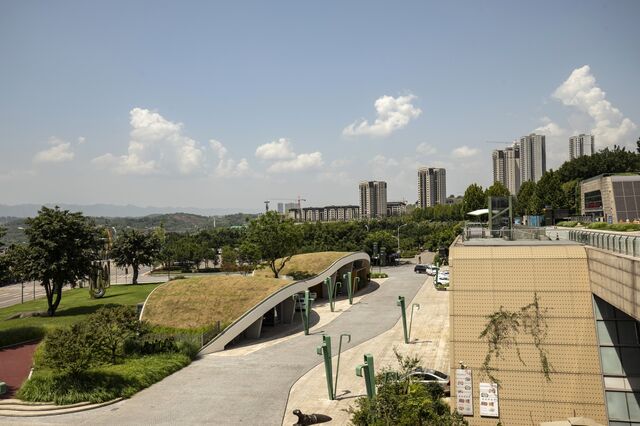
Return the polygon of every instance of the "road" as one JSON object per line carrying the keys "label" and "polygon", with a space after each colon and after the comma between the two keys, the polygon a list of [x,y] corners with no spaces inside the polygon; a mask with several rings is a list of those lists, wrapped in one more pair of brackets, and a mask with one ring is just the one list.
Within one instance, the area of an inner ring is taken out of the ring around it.
{"label": "road", "polygon": [[299,378],[322,361],[316,353],[316,347],[321,344],[321,336],[323,332],[333,337],[336,344],[340,333],[351,333],[352,341],[343,346],[345,350],[362,343],[392,328],[401,316],[396,304],[398,295],[403,295],[411,301],[425,281],[426,276],[414,274],[412,264],[386,269],[391,276],[376,290],[368,294],[331,322],[322,326],[322,330],[314,329],[311,336],[300,335],[250,353],[233,356],[207,355],[195,361],[189,366],[127,400],[105,407],[85,412],[66,415],[32,418],[25,422],[18,419],[5,419],[12,423],[119,425],[160,424],[274,425],[282,423],[290,389]]}

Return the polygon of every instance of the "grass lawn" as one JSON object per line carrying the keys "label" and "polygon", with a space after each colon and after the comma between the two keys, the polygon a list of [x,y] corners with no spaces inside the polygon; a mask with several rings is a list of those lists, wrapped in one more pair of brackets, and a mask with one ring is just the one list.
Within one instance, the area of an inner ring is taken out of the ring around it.
{"label": "grass lawn", "polygon": [[116,285],[109,288],[103,298],[97,299],[92,299],[87,288],[69,290],[62,293],[62,299],[54,317],[33,317],[7,320],[7,318],[17,313],[48,310],[46,298],[38,299],[24,303],[0,309],[0,347],[32,339],[43,337],[48,329],[66,326],[80,321],[103,305],[133,305],[143,302],[147,296],[158,284],[140,284],[136,285]]}
{"label": "grass lawn", "polygon": [[128,397],[188,365],[191,361],[190,357],[181,353],[166,353],[140,357],[126,358],[122,363],[92,368],[78,378],[71,378],[56,374],[47,369],[35,369],[31,379],[24,384],[17,395],[22,400],[37,402],[54,402],[58,404],[70,404],[87,401],[97,403],[111,400],[118,397]]}
{"label": "grass lawn", "polygon": [[223,327],[229,324],[259,302],[277,290],[293,282],[287,280],[237,275],[215,275],[217,276],[195,277],[172,281],[159,288],[151,295],[143,313],[143,319],[154,325],[176,329],[199,329],[212,326],[216,321],[220,321]]}
{"label": "grass lawn", "polygon": [[[294,271],[303,272],[307,272],[316,275],[328,268],[332,264],[339,259],[348,255],[352,252],[318,252],[316,253],[309,253],[296,255],[291,258],[280,273],[282,275],[286,275]],[[266,267],[255,271],[254,275],[256,276],[273,277],[273,273],[269,267]]]}

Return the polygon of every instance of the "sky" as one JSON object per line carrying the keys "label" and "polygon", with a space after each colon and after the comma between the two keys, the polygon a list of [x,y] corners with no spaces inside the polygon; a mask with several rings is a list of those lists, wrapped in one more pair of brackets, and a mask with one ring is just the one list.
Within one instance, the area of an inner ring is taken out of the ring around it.
{"label": "sky", "polygon": [[639,1],[449,1],[445,2],[407,1],[242,1],[224,2],[0,0],[0,203],[99,203],[263,210],[265,200],[305,198],[305,205],[358,204],[358,181],[387,180],[389,200],[417,201],[417,167],[444,167],[447,171],[447,194],[462,194],[470,183],[491,184],[491,150],[505,146],[491,141],[507,142],[533,132],[547,135],[547,168],[556,168],[568,159],[568,137],[582,132],[595,134],[597,150],[615,144],[633,148],[640,135],[640,55],[637,30],[640,7]]}

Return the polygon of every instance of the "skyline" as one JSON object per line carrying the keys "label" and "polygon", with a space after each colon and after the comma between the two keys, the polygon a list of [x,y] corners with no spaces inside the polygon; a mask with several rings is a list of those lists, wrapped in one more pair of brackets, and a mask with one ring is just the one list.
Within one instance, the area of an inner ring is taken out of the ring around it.
{"label": "skyline", "polygon": [[[0,114],[0,197],[4,204],[47,203],[93,204],[97,203],[260,210],[267,198],[306,198],[308,206],[356,203],[358,182],[365,180],[386,180],[390,200],[417,200],[416,176],[419,167],[447,168],[447,193],[461,194],[469,184],[491,185],[491,152],[497,147],[484,141],[510,141],[533,132],[547,136],[547,169],[555,169],[569,157],[569,136],[593,133],[597,150],[616,144],[635,149],[640,119],[640,88],[635,73],[640,67],[640,56],[634,47],[633,20],[640,8],[636,2],[576,2],[523,5],[498,2],[487,4],[436,4],[331,3],[324,7],[285,2],[267,6],[254,2],[249,9],[238,5],[123,3],[90,6],[80,2],[32,3],[6,2],[0,5],[0,54],[11,66],[0,73]],[[541,32],[522,31],[522,18],[544,22]],[[578,19],[589,30],[575,34],[570,23]]]}

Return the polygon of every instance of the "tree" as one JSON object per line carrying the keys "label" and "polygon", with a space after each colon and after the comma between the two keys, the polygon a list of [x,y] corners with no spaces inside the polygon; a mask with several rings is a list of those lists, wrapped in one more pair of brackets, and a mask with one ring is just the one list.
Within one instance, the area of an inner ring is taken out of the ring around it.
{"label": "tree", "polygon": [[296,226],[292,220],[285,218],[276,212],[271,211],[250,222],[247,234],[247,241],[254,244],[260,251],[261,258],[267,262],[275,277],[278,278],[280,272],[291,258],[300,248],[302,241],[302,233],[300,228]]}
{"label": "tree", "polygon": [[160,240],[156,234],[148,234],[132,229],[124,231],[122,235],[118,237],[112,248],[111,255],[117,265],[121,267],[131,266],[133,273],[133,284],[138,284],[139,267],[143,265],[152,265],[153,261],[157,258],[160,252]]}
{"label": "tree", "polygon": [[375,426],[398,425],[402,426],[427,425],[459,426],[468,424],[466,420],[456,412],[452,412],[448,404],[443,399],[444,393],[440,385],[427,386],[414,382],[410,373],[420,367],[419,358],[403,357],[395,351],[399,366],[398,370],[384,369],[376,377],[376,396],[371,399],[364,397],[358,398],[355,403],[355,408],[351,407],[347,410],[351,415],[351,423],[356,426]]}
{"label": "tree", "polygon": [[255,244],[247,242],[243,242],[240,246],[238,254],[238,260],[241,268],[244,273],[254,270],[260,259],[260,250]]}
{"label": "tree", "polygon": [[110,363],[115,365],[118,356],[124,355],[124,345],[127,340],[136,337],[144,332],[144,325],[138,319],[134,309],[129,306],[103,306],[90,316],[88,320],[89,329],[93,330],[95,351],[93,355]]}
{"label": "tree", "polygon": [[563,191],[562,184],[559,173],[552,170],[545,172],[536,185],[536,195],[541,200],[543,207],[560,208],[567,207],[568,203],[565,197],[565,192]]}
{"label": "tree", "polygon": [[505,185],[498,181],[496,181],[485,191],[486,197],[492,196],[490,197],[507,197],[511,194],[510,193],[508,189]]}
{"label": "tree", "polygon": [[387,254],[390,254],[396,250],[397,244],[397,238],[392,233],[388,231],[384,231],[380,230],[368,234],[364,241],[364,250],[370,255],[374,254],[373,253],[374,242],[378,244],[378,251],[379,253],[384,246]]}
{"label": "tree", "polygon": [[227,245],[222,248],[221,258],[222,256],[222,262],[221,269],[226,272],[232,272],[237,270],[237,262],[238,256],[236,250],[232,247]]}
{"label": "tree", "polygon": [[525,181],[521,186],[519,190],[516,198],[516,202],[515,213],[518,215],[527,215],[532,214],[531,207],[531,199],[535,193],[536,185],[534,181]]}
{"label": "tree", "polygon": [[465,214],[469,212],[487,207],[486,201],[486,197],[485,192],[481,186],[475,183],[474,183],[466,188],[463,198],[463,205]]}
{"label": "tree", "polygon": [[62,297],[62,288],[65,284],[74,285],[77,281],[88,278],[92,268],[92,262],[98,258],[98,251],[102,245],[100,239],[100,234],[94,224],[80,213],[71,213],[67,210],[60,210],[57,206],[52,209],[43,206],[35,218],[30,218],[25,221],[27,227],[25,231],[28,241],[28,253],[22,261],[29,278],[40,282],[45,289],[48,303],[48,314],[53,317]]}

